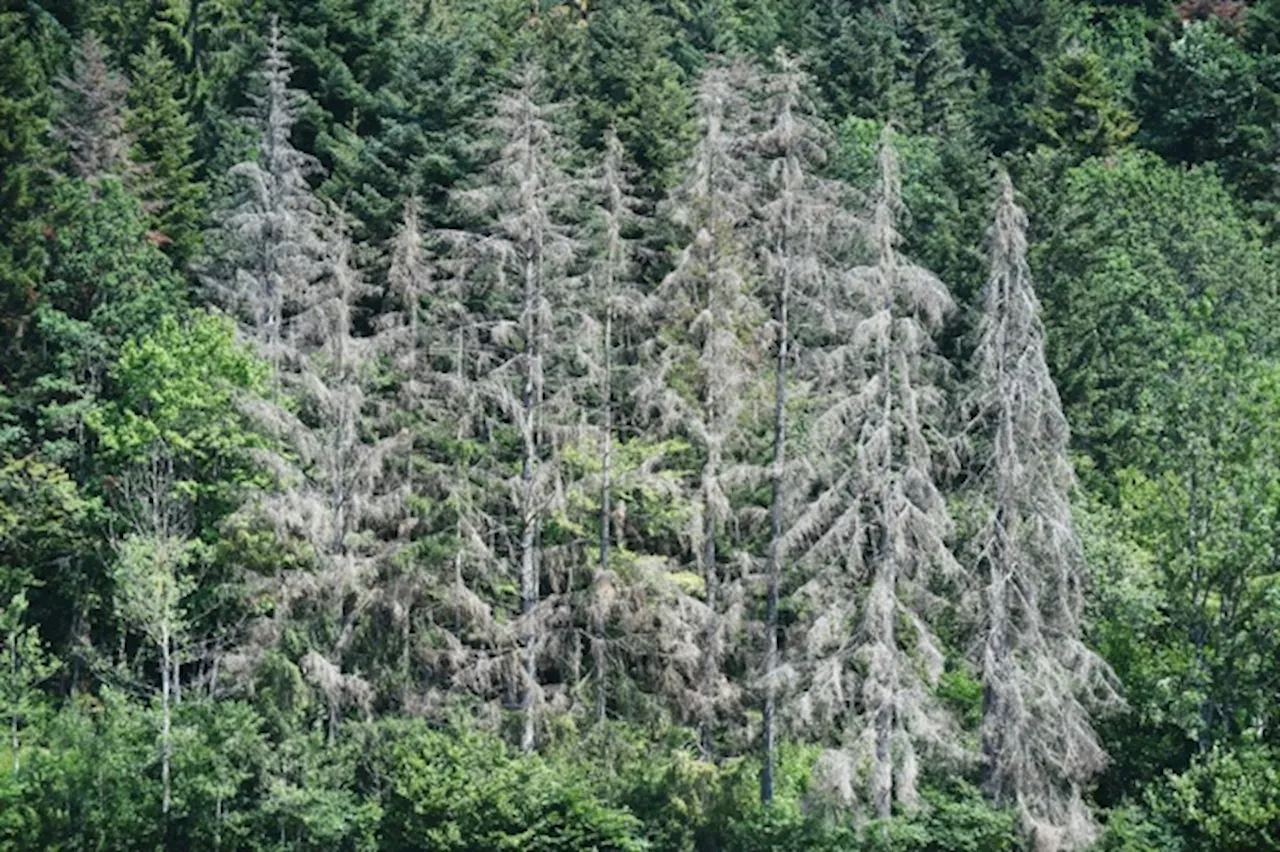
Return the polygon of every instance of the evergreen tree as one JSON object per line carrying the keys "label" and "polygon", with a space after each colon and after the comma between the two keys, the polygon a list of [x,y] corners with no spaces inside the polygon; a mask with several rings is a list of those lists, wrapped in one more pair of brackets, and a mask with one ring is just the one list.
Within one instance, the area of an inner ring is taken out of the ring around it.
{"label": "evergreen tree", "polygon": [[[933,350],[930,337],[953,306],[946,287],[935,275],[901,257],[896,223],[903,214],[900,179],[891,130],[885,129],[881,142],[878,179],[866,238],[875,263],[853,270],[850,297],[857,301],[837,316],[857,317],[843,344],[828,355],[829,404],[811,426],[823,464],[821,493],[798,524],[798,533],[815,541],[809,555],[819,566],[801,592],[814,612],[805,635],[806,654],[814,664],[801,712],[821,722],[843,724],[842,750],[828,752],[822,764],[823,783],[850,799],[859,780],[864,781],[874,817],[889,818],[894,799],[908,809],[918,804],[919,748],[945,753],[955,724],[932,690],[944,666],[944,651],[936,635],[937,585],[960,572],[946,542],[953,526],[937,483],[937,458],[947,450],[940,428],[944,398],[938,385],[942,364]],[[847,687],[852,663],[860,670],[857,693]],[[865,591],[854,583],[865,579]]]}
{"label": "evergreen tree", "polygon": [[991,274],[983,294],[983,312],[977,328],[976,388],[968,403],[982,431],[979,456],[972,461],[986,516],[973,545],[983,586],[981,670],[984,690],[982,736],[985,788],[997,803],[1015,805],[1036,850],[1086,848],[1096,837],[1096,825],[1082,797],[1083,786],[1105,763],[1105,754],[1092,727],[1087,702],[1112,694],[1110,669],[1081,639],[1085,564],[1081,545],[1073,526],[1069,497],[1074,478],[1067,455],[1068,429],[1044,356],[1044,332],[1026,258],[1026,215],[1016,202],[1008,175],[1001,173],[995,219],[988,236]]}
{"label": "evergreen tree", "polygon": [[336,210],[326,232],[321,278],[305,293],[304,309],[291,320],[287,347],[278,379],[298,410],[278,405],[261,406],[258,413],[265,427],[281,439],[288,452],[268,457],[282,489],[262,495],[253,510],[270,523],[281,541],[301,543],[308,557],[300,567],[279,576],[275,612],[248,650],[257,655],[281,642],[286,630],[299,626],[308,634],[299,663],[304,675],[319,689],[327,705],[329,740],[335,737],[344,709],[355,707],[368,717],[374,697],[372,685],[352,664],[360,633],[377,601],[379,572],[398,543],[393,534],[405,496],[389,478],[388,460],[403,443],[400,434],[380,435],[370,417],[370,396],[380,359],[391,342],[385,335],[358,336],[355,315],[359,300],[370,294],[352,260],[353,245]]}
{"label": "evergreen tree", "polygon": [[285,322],[305,304],[306,293],[317,273],[322,242],[319,235],[321,210],[306,178],[318,168],[315,160],[294,147],[290,137],[304,95],[288,86],[292,71],[278,19],[272,18],[258,81],[262,90],[253,95],[254,111],[252,123],[259,136],[257,158],[234,165],[229,174],[243,187],[233,205],[216,216],[217,227],[208,235],[208,257],[202,265],[202,277],[213,298],[242,320],[245,331],[278,372],[288,342],[285,336]]}
{"label": "evergreen tree", "polygon": [[598,137],[607,126],[613,128],[639,169],[639,186],[650,190],[670,188],[679,180],[678,171],[692,137],[691,115],[692,99],[686,72],[677,59],[688,46],[674,21],[658,12],[652,4],[612,0],[593,6],[587,20],[587,46],[579,97],[589,131]]}
{"label": "evergreen tree", "polygon": [[795,368],[805,336],[815,343],[817,335],[797,332],[821,327],[823,308],[833,278],[839,274],[839,254],[852,235],[852,224],[840,205],[845,190],[820,175],[834,140],[805,92],[809,82],[799,60],[779,50],[776,56],[777,71],[765,79],[771,125],[759,137],[760,154],[767,165],[766,198],[759,211],[767,292],[773,303],[772,322],[775,348],[769,535],[766,571],[763,731],[764,753],[761,778],[761,799],[767,803],[772,800],[779,687],[793,675],[789,667],[783,667],[779,647],[779,605],[787,564],[793,559],[791,525],[809,488],[804,471],[812,466],[811,458],[788,459],[795,426],[789,423],[789,394],[799,378]]}
{"label": "evergreen tree", "polygon": [[[0,327],[4,328],[6,359],[17,360],[42,271],[43,256],[38,219],[46,202],[49,176],[53,172],[54,154],[46,140],[55,101],[41,60],[40,47],[47,47],[38,28],[31,27],[26,13],[2,12],[0,16],[0,195]],[[9,370],[0,367],[0,382]]]}
{"label": "evergreen tree", "polygon": [[129,95],[129,108],[125,128],[133,142],[133,159],[143,165],[142,194],[148,206],[156,243],[170,247],[166,250],[180,268],[199,250],[199,228],[203,217],[204,185],[195,179],[197,165],[193,159],[194,128],[190,122],[182,94],[183,81],[172,61],[163,53],[157,40],[152,38],[137,59]]}
{"label": "evergreen tree", "polygon": [[[501,486],[513,496],[508,511],[515,524],[509,558],[519,585],[516,649],[500,649],[524,719],[520,741],[523,751],[533,749],[546,695],[539,677],[539,660],[549,653],[553,663],[563,663],[551,625],[565,625],[569,588],[542,542],[547,520],[563,495],[559,447],[566,439],[571,420],[572,390],[566,372],[571,344],[569,307],[573,300],[570,267],[580,248],[570,219],[581,193],[580,183],[564,170],[565,142],[554,122],[559,105],[544,105],[539,72],[530,64],[519,69],[512,88],[498,97],[486,127],[495,138],[505,140],[480,185],[460,195],[459,201],[485,218],[487,233],[458,235],[487,288],[490,307],[483,362],[476,365],[476,389],[494,418],[519,443],[518,479]],[[553,594],[544,598],[544,575]]]}
{"label": "evergreen tree", "polygon": [[107,175],[123,175],[129,170],[129,139],[125,131],[125,100],[128,89],[128,81],[108,68],[106,51],[98,37],[90,31],[79,42],[71,77],[58,80],[65,92],[66,101],[62,116],[57,126],[57,135],[67,149],[69,170],[72,175],[91,181]]}
{"label": "evergreen tree", "polygon": [[616,327],[619,320],[635,314],[641,303],[640,295],[627,285],[634,268],[635,245],[625,237],[627,230],[635,224],[639,202],[632,192],[632,184],[621,141],[611,129],[606,135],[606,145],[597,180],[597,189],[602,198],[599,208],[602,229],[598,259],[591,277],[594,304],[587,306],[598,335],[598,356],[592,360],[599,375],[599,423],[601,479],[599,490],[599,547],[596,574],[592,581],[591,626],[591,653],[595,684],[595,716],[598,721],[605,720],[609,677],[608,671],[607,623],[614,605],[618,575],[611,570],[610,553],[613,542],[614,436],[615,430],[618,359]]}
{"label": "evergreen tree", "polygon": [[1138,129],[1137,122],[1121,100],[1120,95],[1097,54],[1077,46],[1066,51],[1056,58],[1046,71],[1046,91],[1042,105],[1032,112],[1032,120],[1050,146],[1066,150],[1075,159],[1108,155],[1123,147]]}
{"label": "evergreen tree", "polygon": [[687,165],[685,179],[668,200],[667,215],[691,237],[657,291],[660,321],[672,330],[662,338],[641,391],[666,429],[679,431],[697,450],[701,460],[695,486],[694,512],[686,535],[690,561],[701,576],[706,605],[700,629],[698,670],[678,700],[683,711],[699,724],[704,755],[714,753],[713,730],[725,711],[737,703],[737,688],[726,675],[726,658],[739,630],[744,604],[743,576],[735,568],[739,554],[721,543],[728,540],[735,510],[730,494],[732,479],[746,473],[736,458],[743,410],[760,354],[750,331],[759,326],[766,312],[754,297],[748,231],[758,194],[758,178],[747,170],[754,118],[747,97],[760,86],[755,67],[741,63],[708,68],[698,86],[697,101],[701,135]]}

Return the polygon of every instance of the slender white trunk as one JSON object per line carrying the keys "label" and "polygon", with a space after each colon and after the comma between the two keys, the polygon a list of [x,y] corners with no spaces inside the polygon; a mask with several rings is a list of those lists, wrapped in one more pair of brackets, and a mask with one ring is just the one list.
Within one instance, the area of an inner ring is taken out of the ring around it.
{"label": "slender white trunk", "polygon": [[785,277],[778,308],[779,334],[776,368],[774,423],[774,441],[771,478],[772,490],[770,517],[770,538],[767,573],[765,685],[765,698],[763,712],[763,755],[760,786],[761,801],[767,805],[773,799],[775,746],[776,688],[775,678],[779,661],[778,614],[781,573],[781,540],[783,532],[784,483],[783,476],[786,447],[786,370],[789,344],[788,331],[789,271]]}
{"label": "slender white trunk", "polygon": [[535,470],[537,463],[536,389],[540,384],[537,373],[540,368],[536,311],[538,294],[534,262],[531,258],[525,265],[524,337],[526,349],[524,386],[522,400],[524,452],[522,470],[521,592],[521,613],[524,623],[522,635],[523,669],[523,706],[525,717],[520,749],[527,752],[534,748],[536,728],[535,710],[536,648],[533,613],[538,597],[538,580],[536,554],[537,512],[535,506]]}
{"label": "slender white trunk", "polygon": [[[20,772],[20,761],[19,710],[16,700],[11,713],[11,745],[13,764],[13,772],[15,776]],[[13,631],[9,635],[11,654],[11,672],[14,685],[18,684],[19,654],[17,645],[18,637],[17,631]]]}
{"label": "slender white trunk", "polygon": [[171,751],[171,690],[172,668],[171,638],[167,624],[162,627],[160,647],[162,658],[161,664],[162,682],[162,719],[161,742],[162,811],[166,822],[171,808],[171,779],[170,775]]}
{"label": "slender white trunk", "polygon": [[[612,438],[612,306],[606,308],[603,344],[603,357],[604,363],[602,397],[603,408],[601,509],[598,576],[597,584],[605,582],[609,568],[611,539]],[[606,614],[603,608],[597,605],[593,627],[593,659],[596,683],[596,718],[599,723],[606,719],[607,696],[607,685],[605,631]]]}

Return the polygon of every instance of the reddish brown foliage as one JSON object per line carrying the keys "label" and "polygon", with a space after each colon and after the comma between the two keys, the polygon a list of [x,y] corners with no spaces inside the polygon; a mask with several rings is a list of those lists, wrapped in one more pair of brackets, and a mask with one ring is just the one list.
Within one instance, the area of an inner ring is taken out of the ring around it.
{"label": "reddish brown foliage", "polygon": [[1175,13],[1181,21],[1186,22],[1211,20],[1218,22],[1228,34],[1239,35],[1243,30],[1249,9],[1245,0],[1183,0],[1174,7]]}

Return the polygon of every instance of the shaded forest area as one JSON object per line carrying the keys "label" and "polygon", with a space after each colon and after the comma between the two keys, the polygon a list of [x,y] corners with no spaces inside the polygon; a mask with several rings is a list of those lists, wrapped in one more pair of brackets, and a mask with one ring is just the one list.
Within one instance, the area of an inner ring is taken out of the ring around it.
{"label": "shaded forest area", "polygon": [[0,848],[304,850],[1255,850],[1280,849],[1280,257],[1280,1],[1127,0],[145,0],[29,2],[0,11],[0,644]]}

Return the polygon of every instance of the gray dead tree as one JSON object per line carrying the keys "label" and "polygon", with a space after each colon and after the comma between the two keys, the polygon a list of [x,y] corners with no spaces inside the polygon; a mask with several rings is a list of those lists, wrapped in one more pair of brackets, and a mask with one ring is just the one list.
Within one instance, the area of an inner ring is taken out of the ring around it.
{"label": "gray dead tree", "polygon": [[946,446],[939,429],[945,403],[936,382],[943,364],[932,348],[931,337],[953,305],[946,287],[935,275],[902,257],[897,222],[903,214],[899,171],[890,130],[881,138],[878,179],[867,234],[872,263],[853,269],[834,315],[849,323],[845,344],[826,353],[827,401],[811,427],[817,458],[825,458],[821,492],[790,534],[806,544],[807,560],[815,569],[798,595],[810,615],[802,638],[811,673],[799,707],[804,722],[844,728],[840,749],[827,752],[818,768],[821,783],[849,801],[864,784],[874,817],[889,817],[894,799],[909,808],[918,800],[919,749],[946,746],[953,723],[932,692],[945,660],[930,623],[942,604],[931,591],[934,581],[959,572],[947,543],[953,525],[935,479],[935,461]]}
{"label": "gray dead tree", "polygon": [[592,302],[585,314],[593,339],[598,341],[598,355],[582,359],[592,366],[598,386],[600,460],[598,557],[590,604],[590,648],[595,684],[595,716],[598,722],[606,718],[608,685],[608,659],[607,624],[618,603],[619,576],[610,568],[610,553],[613,542],[614,418],[616,387],[615,362],[617,358],[615,332],[618,319],[636,315],[642,303],[642,297],[630,284],[635,247],[625,234],[638,218],[639,201],[634,195],[623,147],[615,131],[610,127],[594,188],[602,198],[597,210],[600,223],[597,260],[590,276]]}
{"label": "gray dead tree", "polygon": [[[507,549],[519,583],[519,614],[513,652],[500,652],[496,669],[486,666],[473,672],[475,685],[484,689],[495,674],[514,690],[524,719],[520,742],[523,750],[532,750],[547,694],[539,678],[540,658],[561,658],[565,652],[567,583],[547,564],[541,538],[547,519],[563,499],[559,453],[571,424],[572,393],[563,371],[572,325],[566,308],[573,300],[570,269],[580,249],[573,220],[582,185],[562,167],[568,150],[554,123],[557,106],[544,104],[539,72],[527,64],[518,71],[514,86],[496,99],[486,130],[503,143],[480,185],[457,195],[458,203],[484,219],[484,231],[448,235],[470,266],[473,285],[482,288],[490,309],[479,343],[485,351],[472,360],[461,393],[479,398],[500,428],[514,430],[520,445],[518,477],[496,485],[511,497],[506,516],[515,515],[516,531]],[[552,594],[544,596],[544,577]]]}
{"label": "gray dead tree", "polygon": [[71,76],[57,80],[65,93],[65,108],[56,128],[56,136],[67,146],[71,173],[77,177],[92,181],[107,175],[121,175],[128,171],[130,142],[125,130],[125,101],[129,85],[124,77],[110,70],[106,60],[106,51],[100,39],[91,31],[87,31],[78,44]]}
{"label": "gray dead tree", "polygon": [[1015,806],[1035,849],[1047,852],[1085,848],[1097,838],[1096,824],[1082,796],[1082,786],[1104,765],[1106,756],[1091,725],[1089,702],[1114,702],[1113,673],[1082,641],[1083,589],[1086,571],[1081,545],[1073,526],[1069,497],[1075,479],[1067,453],[1069,429],[1044,356],[1044,331],[1027,261],[1027,214],[1018,206],[1008,175],[1002,172],[988,243],[990,275],[983,293],[983,311],[977,330],[975,387],[967,402],[978,449],[973,467],[985,517],[974,543],[975,568],[983,583],[980,664],[984,694],[982,745],[984,789],[998,804]]}
{"label": "gray dead tree", "polygon": [[761,800],[767,804],[772,798],[778,691],[796,678],[794,671],[780,656],[778,610],[785,563],[795,555],[787,549],[792,542],[787,533],[807,493],[812,463],[804,447],[794,460],[787,458],[792,428],[788,422],[788,394],[798,382],[804,394],[809,373],[796,332],[800,328],[820,329],[830,315],[825,303],[841,269],[841,252],[847,247],[856,228],[840,203],[847,190],[819,175],[834,139],[804,91],[809,82],[799,60],[780,50],[776,57],[777,71],[765,77],[766,108],[771,124],[758,138],[759,154],[766,164],[765,201],[758,210],[767,292],[773,303],[774,363],[774,394],[772,414],[772,456],[768,472],[771,489],[766,566],[765,647],[763,681]]}
{"label": "gray dead tree", "polygon": [[288,87],[292,71],[277,18],[272,18],[262,65],[256,76],[261,91],[251,96],[254,107],[252,123],[259,136],[257,158],[234,165],[229,172],[240,188],[231,208],[215,215],[217,226],[208,234],[208,256],[200,267],[201,279],[215,301],[240,320],[241,328],[278,371],[289,343],[283,336],[288,319],[304,307],[305,293],[321,273],[323,209],[306,179],[320,168],[317,160],[293,147],[291,133],[304,95]]}
{"label": "gray dead tree", "polygon": [[372,686],[349,662],[354,642],[366,615],[378,599],[379,569],[397,545],[395,531],[405,493],[391,484],[387,460],[405,442],[402,434],[381,435],[370,413],[368,391],[390,342],[384,335],[358,336],[353,318],[357,302],[370,291],[352,261],[353,248],[340,213],[331,212],[322,275],[303,298],[308,307],[290,320],[279,380],[297,410],[264,403],[254,409],[261,422],[287,449],[289,454],[263,453],[261,457],[282,487],[261,496],[254,507],[283,540],[302,543],[308,564],[282,573],[276,593],[276,612],[259,639],[274,643],[287,622],[299,623],[311,637],[310,650],[299,660],[304,674],[327,700],[331,738],[345,709],[353,706],[368,714],[373,697]]}
{"label": "gray dead tree", "polygon": [[638,237],[645,227],[642,202],[632,192],[632,172],[616,134],[610,131],[590,189],[598,199],[595,221],[594,252],[584,286],[574,306],[581,326],[572,364],[580,380],[572,383],[586,444],[593,444],[596,455],[585,475],[563,477],[569,504],[594,508],[598,523],[594,572],[582,606],[590,656],[596,722],[606,719],[610,690],[617,692],[626,680],[644,684],[660,694],[676,693],[683,674],[691,678],[698,658],[699,625],[704,620],[701,602],[673,579],[672,562],[664,557],[634,551],[628,547],[628,501],[639,494],[673,508],[682,504],[681,482],[663,468],[668,460],[659,442],[641,441],[645,448],[641,459],[623,436],[629,425],[618,416],[636,382],[634,360],[636,342],[657,333],[644,325],[648,316],[646,296],[636,286],[636,261],[643,250]]}
{"label": "gray dead tree", "polygon": [[702,455],[688,539],[692,562],[704,581],[705,607],[697,672],[677,700],[700,727],[704,754],[713,753],[712,730],[723,710],[737,703],[737,688],[724,671],[725,654],[744,618],[743,554],[718,547],[718,540],[730,532],[736,513],[728,494],[733,482],[759,476],[735,458],[735,442],[741,438],[744,401],[760,360],[759,331],[768,315],[754,295],[749,231],[753,224],[752,209],[758,198],[758,179],[748,169],[754,117],[747,94],[760,88],[755,69],[743,63],[710,67],[699,84],[697,103],[701,134],[687,166],[685,181],[673,192],[666,209],[669,218],[689,233],[692,241],[680,252],[674,268],[657,289],[655,310],[659,321],[673,330],[650,355],[652,365],[639,391],[665,432],[685,435]]}

